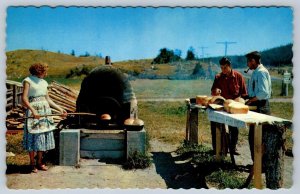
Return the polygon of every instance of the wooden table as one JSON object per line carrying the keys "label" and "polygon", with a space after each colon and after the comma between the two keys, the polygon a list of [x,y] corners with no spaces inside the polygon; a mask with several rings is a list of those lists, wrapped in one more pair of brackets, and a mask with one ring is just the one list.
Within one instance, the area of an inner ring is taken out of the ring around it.
{"label": "wooden table", "polygon": [[[228,125],[239,128],[249,128],[250,124],[254,126],[254,160],[253,164],[254,172],[254,187],[258,189],[262,189],[262,174],[261,176],[262,168],[262,125],[267,124],[271,124],[277,122],[281,122],[289,124],[292,122],[289,120],[263,114],[250,111],[246,114],[230,114],[224,111],[217,111],[210,109],[206,110],[209,120],[222,124]],[[222,160],[220,153],[221,147],[221,136],[220,125],[217,125],[216,136],[216,160]]]}
{"label": "wooden table", "polygon": [[[186,100],[187,108],[186,136],[186,140],[190,143],[194,143],[198,144],[198,132],[199,134],[198,125],[198,112],[207,113],[208,119],[217,123],[216,138],[216,160],[222,160],[221,143],[221,125],[225,123],[225,127],[231,126],[239,128],[249,128],[251,125],[254,126],[254,160],[253,164],[254,174],[254,187],[260,189],[262,188],[262,139],[262,126],[265,124],[271,124],[275,122],[284,123],[290,125],[292,121],[272,116],[254,112],[249,110],[248,114],[231,114],[224,111],[216,111],[206,107],[198,105],[194,102],[189,99]],[[201,114],[202,117],[206,114]]]}

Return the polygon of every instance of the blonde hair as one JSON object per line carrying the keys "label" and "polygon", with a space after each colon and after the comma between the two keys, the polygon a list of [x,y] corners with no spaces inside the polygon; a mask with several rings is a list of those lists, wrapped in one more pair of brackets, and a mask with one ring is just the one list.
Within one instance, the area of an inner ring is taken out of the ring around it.
{"label": "blonde hair", "polygon": [[39,76],[40,75],[46,72],[47,72],[48,68],[48,64],[44,63],[34,63],[36,64],[32,64],[29,69],[29,72],[33,75]]}

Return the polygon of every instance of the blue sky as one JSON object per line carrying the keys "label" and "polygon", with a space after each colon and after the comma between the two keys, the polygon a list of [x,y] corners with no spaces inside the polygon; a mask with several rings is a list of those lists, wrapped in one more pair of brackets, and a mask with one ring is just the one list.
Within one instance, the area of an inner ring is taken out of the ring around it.
{"label": "blue sky", "polygon": [[[223,44],[217,44],[216,42],[232,41],[237,43],[228,45],[227,55],[241,55],[253,50],[260,51],[293,42],[293,13],[290,7],[254,8],[140,8],[100,8],[58,7],[54,8],[46,7],[9,7],[7,10],[6,51],[22,49],[41,49],[69,54],[74,50],[76,55],[82,55],[87,52],[92,55],[101,53],[102,56],[110,55],[113,61],[150,58],[156,57],[160,49],[165,47],[173,50],[178,49],[182,51],[182,57],[185,57],[187,50],[193,46],[196,56],[220,56],[224,55],[225,48]],[[200,47],[206,47],[203,54]]]}

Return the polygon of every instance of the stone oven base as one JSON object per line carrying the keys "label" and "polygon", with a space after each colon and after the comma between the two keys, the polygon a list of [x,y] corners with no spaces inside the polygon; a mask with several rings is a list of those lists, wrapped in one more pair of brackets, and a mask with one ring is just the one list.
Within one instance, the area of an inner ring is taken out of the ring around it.
{"label": "stone oven base", "polygon": [[60,155],[59,161],[60,165],[67,166],[73,166],[79,164],[80,158],[99,159],[100,161],[123,160],[127,158],[131,154],[129,153],[137,151],[145,154],[146,148],[146,133],[145,129],[138,131],[114,130],[100,130],[78,129],[65,129],[60,132],[60,141],[59,145]]}

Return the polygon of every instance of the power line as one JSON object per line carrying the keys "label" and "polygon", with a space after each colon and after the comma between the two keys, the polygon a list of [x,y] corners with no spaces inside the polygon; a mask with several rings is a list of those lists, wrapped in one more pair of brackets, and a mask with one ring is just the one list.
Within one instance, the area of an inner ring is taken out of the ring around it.
{"label": "power line", "polygon": [[207,47],[202,46],[198,48],[201,48],[202,54],[201,56],[204,58],[204,49],[208,48],[209,47]]}
{"label": "power line", "polygon": [[234,44],[238,42],[223,41],[225,42],[215,42],[218,44],[224,44],[225,46],[225,56],[227,56],[227,52],[228,44]]}
{"label": "power line", "polygon": [[202,53],[201,57],[202,57],[204,63],[204,57],[205,59],[204,53],[204,49],[208,48],[209,47],[207,47],[202,46],[198,48],[201,48]]}

